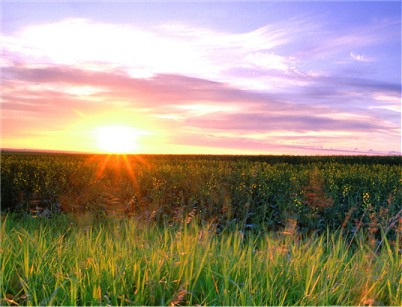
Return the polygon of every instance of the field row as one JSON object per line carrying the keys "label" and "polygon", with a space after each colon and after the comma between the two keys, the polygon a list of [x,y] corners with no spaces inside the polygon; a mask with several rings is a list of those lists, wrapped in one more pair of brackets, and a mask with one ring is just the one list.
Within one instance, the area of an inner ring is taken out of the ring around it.
{"label": "field row", "polygon": [[78,212],[93,211],[101,218],[108,215],[133,216],[150,221],[169,223],[196,218],[200,221],[213,222],[224,227],[235,224],[241,224],[245,227],[281,230],[294,221],[299,232],[320,231],[342,227],[351,233],[364,226],[379,237],[380,229],[395,237],[402,205],[401,157],[313,157],[261,156],[250,157],[234,156],[135,156],[28,154],[4,153],[2,158],[1,182],[2,208],[6,209],[42,212],[46,208],[53,213],[59,208],[65,212]]}

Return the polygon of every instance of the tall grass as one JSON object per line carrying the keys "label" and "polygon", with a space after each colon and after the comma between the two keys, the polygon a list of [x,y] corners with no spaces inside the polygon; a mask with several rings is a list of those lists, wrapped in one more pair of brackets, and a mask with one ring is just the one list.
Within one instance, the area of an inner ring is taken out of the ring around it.
{"label": "tall grass", "polygon": [[355,235],[353,245],[341,236],[340,232],[323,234],[303,239],[294,234],[276,233],[245,234],[238,230],[224,231],[217,235],[215,229],[210,225],[199,226],[196,222],[174,226],[145,225],[130,219],[118,221],[108,220],[100,222],[94,221],[89,213],[76,218],[64,215],[51,220],[27,216],[22,218],[9,214],[2,217],[1,234],[1,305],[221,305],[402,305],[402,265],[399,238],[392,245],[384,238],[382,247],[375,251],[366,242],[363,235]]}

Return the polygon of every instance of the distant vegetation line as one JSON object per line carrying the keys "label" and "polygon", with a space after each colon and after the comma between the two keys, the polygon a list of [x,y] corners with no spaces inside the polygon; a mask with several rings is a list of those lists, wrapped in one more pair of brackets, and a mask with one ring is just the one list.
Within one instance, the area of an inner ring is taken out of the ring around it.
{"label": "distant vegetation line", "polygon": [[278,154],[222,154],[146,154],[142,153],[134,154],[119,154],[97,153],[88,153],[69,151],[47,150],[30,150],[8,149],[1,149],[1,154],[35,155],[71,155],[84,158],[90,156],[126,156],[131,157],[135,156],[146,157],[153,159],[170,157],[173,158],[180,158],[188,160],[194,159],[198,160],[204,158],[207,160],[237,160],[241,159],[249,161],[273,163],[285,163],[294,164],[318,162],[329,162],[350,163],[379,164],[385,164],[402,165],[402,155],[398,154],[386,155],[367,155],[363,154],[359,155],[300,155]]}

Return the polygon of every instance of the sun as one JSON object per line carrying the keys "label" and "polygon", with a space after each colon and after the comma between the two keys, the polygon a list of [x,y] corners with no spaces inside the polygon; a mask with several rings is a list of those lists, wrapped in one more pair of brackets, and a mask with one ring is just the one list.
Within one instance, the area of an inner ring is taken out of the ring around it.
{"label": "sun", "polygon": [[132,153],[136,151],[138,147],[138,132],[135,128],[127,126],[103,126],[96,129],[95,134],[97,140],[97,144],[100,150],[103,152],[119,154]]}

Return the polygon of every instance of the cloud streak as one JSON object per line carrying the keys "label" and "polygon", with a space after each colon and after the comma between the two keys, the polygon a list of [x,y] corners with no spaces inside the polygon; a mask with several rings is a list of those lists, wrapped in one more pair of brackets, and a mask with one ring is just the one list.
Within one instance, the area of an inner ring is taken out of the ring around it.
{"label": "cloud streak", "polygon": [[350,54],[351,58],[359,62],[372,62],[373,60],[373,59],[364,55],[358,54],[352,51]]}

